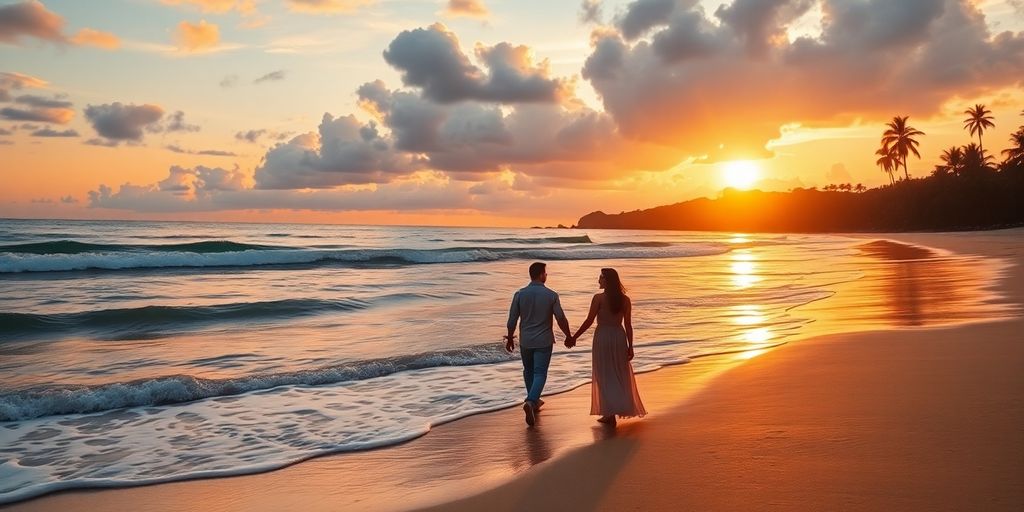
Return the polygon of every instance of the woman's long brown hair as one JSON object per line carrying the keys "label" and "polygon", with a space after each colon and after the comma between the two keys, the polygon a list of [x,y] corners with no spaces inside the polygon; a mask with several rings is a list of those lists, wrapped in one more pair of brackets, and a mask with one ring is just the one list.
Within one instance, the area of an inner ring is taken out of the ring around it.
{"label": "woman's long brown hair", "polygon": [[617,313],[622,310],[626,290],[622,283],[616,270],[612,268],[602,268],[601,273],[605,280],[605,294],[608,299],[609,306],[612,312]]}

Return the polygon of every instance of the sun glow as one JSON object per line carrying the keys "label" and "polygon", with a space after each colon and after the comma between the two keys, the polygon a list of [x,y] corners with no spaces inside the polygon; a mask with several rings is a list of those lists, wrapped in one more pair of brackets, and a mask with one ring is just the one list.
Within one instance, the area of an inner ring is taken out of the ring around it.
{"label": "sun glow", "polygon": [[724,164],[723,169],[723,178],[725,186],[743,190],[751,188],[760,177],[761,172],[759,167],[755,162],[748,160],[740,160],[729,162]]}

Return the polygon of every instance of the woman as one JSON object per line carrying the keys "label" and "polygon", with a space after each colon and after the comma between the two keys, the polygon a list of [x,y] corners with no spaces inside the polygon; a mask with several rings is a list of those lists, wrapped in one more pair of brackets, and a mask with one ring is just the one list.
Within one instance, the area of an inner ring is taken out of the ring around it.
{"label": "woman", "polygon": [[592,349],[592,400],[591,415],[600,415],[599,422],[615,425],[616,416],[625,417],[644,416],[646,412],[639,396],[630,362],[633,357],[633,331],[631,321],[631,303],[616,271],[610,268],[602,268],[598,283],[603,292],[594,295],[587,318],[573,337],[573,342],[589,328],[596,318],[597,322]]}

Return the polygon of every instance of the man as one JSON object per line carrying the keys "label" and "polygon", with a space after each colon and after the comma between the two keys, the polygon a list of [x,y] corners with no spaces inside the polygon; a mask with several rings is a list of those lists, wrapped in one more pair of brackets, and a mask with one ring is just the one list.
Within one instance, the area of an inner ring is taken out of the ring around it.
{"label": "man", "polygon": [[565,335],[567,347],[572,339],[568,322],[560,304],[558,294],[545,286],[547,275],[545,262],[534,262],[529,268],[531,283],[515,293],[511,304],[508,322],[505,349],[511,353],[515,347],[515,333],[517,320],[521,326],[520,351],[524,369],[523,373],[527,394],[523,407],[527,424],[533,426],[536,422],[536,415],[541,403],[540,397],[544,387],[555,341],[552,324],[552,316],[556,319],[559,327]]}

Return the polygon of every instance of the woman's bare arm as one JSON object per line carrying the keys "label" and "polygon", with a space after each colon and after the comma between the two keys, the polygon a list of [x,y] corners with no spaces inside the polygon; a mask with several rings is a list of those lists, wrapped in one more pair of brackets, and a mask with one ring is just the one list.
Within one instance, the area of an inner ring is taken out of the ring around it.
{"label": "woman's bare arm", "polygon": [[592,301],[587,317],[573,336],[574,340],[587,331],[594,321],[598,312],[601,300],[601,294],[595,294]]}
{"label": "woman's bare arm", "polygon": [[628,345],[627,353],[628,359],[632,359],[634,354],[633,349],[633,329],[631,321],[631,302],[628,296],[624,297],[623,310],[623,316],[624,324]]}

